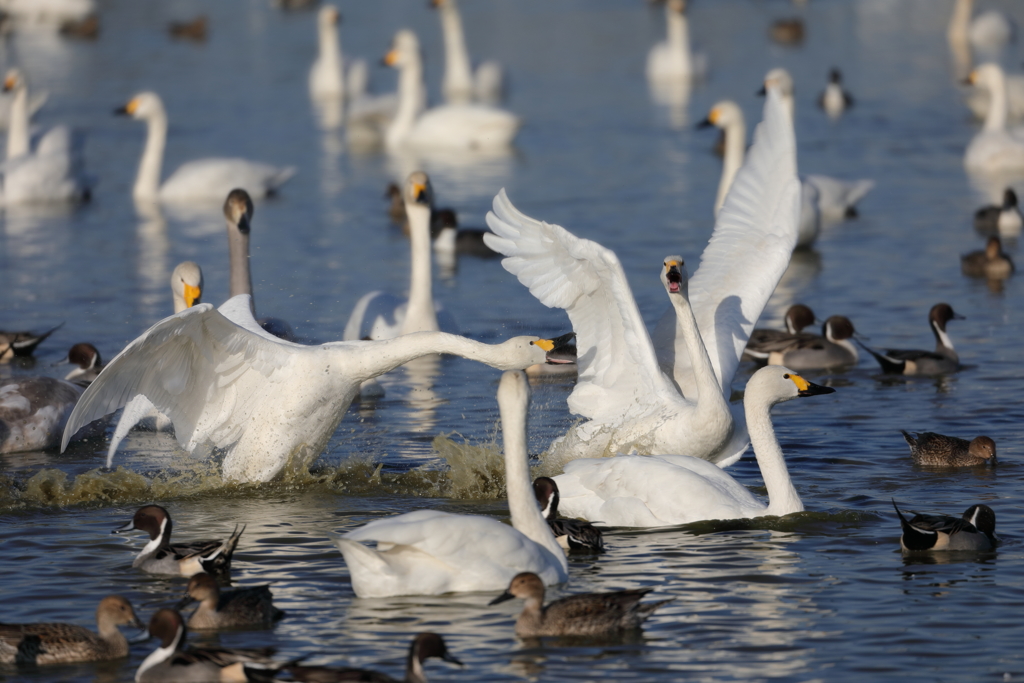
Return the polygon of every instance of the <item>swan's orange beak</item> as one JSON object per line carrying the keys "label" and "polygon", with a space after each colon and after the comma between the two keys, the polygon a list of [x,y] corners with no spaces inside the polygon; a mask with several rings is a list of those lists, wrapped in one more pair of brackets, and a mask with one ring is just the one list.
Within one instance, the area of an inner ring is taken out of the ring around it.
{"label": "swan's orange beak", "polygon": [[398,55],[397,50],[392,49],[385,55],[383,59],[383,63],[387,66],[393,66],[397,63],[398,59]]}
{"label": "swan's orange beak", "polygon": [[194,304],[199,303],[201,296],[201,290],[197,287],[184,283],[184,299],[187,307],[192,307]]}

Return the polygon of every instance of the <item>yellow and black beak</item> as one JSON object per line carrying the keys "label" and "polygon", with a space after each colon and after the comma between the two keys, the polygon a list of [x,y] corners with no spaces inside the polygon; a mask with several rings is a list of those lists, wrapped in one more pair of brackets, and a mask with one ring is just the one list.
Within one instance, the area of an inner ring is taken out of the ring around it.
{"label": "yellow and black beak", "polygon": [[396,49],[391,49],[382,59],[382,64],[386,66],[392,67],[396,65],[398,60],[398,53]]}
{"label": "yellow and black beak", "polygon": [[8,76],[4,79],[3,91],[6,92],[13,90],[17,83],[17,78],[12,75]]}
{"label": "yellow and black beak", "polygon": [[127,115],[131,116],[138,108],[138,99],[133,99],[123,106],[116,109],[112,112],[116,115]]}
{"label": "yellow and black beak", "polygon": [[195,304],[200,303],[201,295],[201,289],[183,282],[184,299],[186,306],[190,308]]}
{"label": "yellow and black beak", "polygon": [[412,183],[412,192],[415,202],[421,204],[429,204],[430,200],[426,185],[422,183]]}
{"label": "yellow and black beak", "polygon": [[808,381],[802,377],[794,373],[789,373],[784,376],[794,383],[798,390],[798,396],[803,397],[834,393],[836,389],[829,387],[815,384]]}
{"label": "yellow and black beak", "polygon": [[707,128],[716,125],[718,117],[718,109],[712,109],[709,113],[707,117],[699,122],[696,126],[698,129],[703,128]]}

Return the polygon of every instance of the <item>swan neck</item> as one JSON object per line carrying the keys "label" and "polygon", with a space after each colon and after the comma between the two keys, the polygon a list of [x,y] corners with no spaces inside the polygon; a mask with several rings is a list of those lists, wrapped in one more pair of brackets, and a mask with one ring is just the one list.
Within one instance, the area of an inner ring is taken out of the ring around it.
{"label": "swan neck", "polygon": [[689,55],[690,49],[688,31],[688,21],[685,14],[676,11],[667,6],[666,11],[667,39],[670,46],[673,51],[679,52]]}
{"label": "swan neck", "polygon": [[[230,278],[230,291],[229,298],[242,294],[252,295],[252,287],[250,267],[249,235],[240,231],[237,226],[227,221],[229,252]],[[255,311],[254,304],[250,297],[250,307]]]}
{"label": "swan neck", "polygon": [[[344,366],[351,369],[353,377],[360,382],[390,371],[412,360],[431,354],[449,354],[480,362],[500,370],[523,369],[533,362],[518,356],[508,348],[509,342],[493,345],[478,342],[461,336],[437,331],[405,334],[387,340],[352,342],[345,343],[346,352]],[[364,351],[361,358],[350,355],[353,347]]]}
{"label": "swan neck", "polygon": [[698,394],[696,402],[698,413],[712,408],[717,414],[723,411],[728,412],[728,405],[703,341],[685,291],[680,295],[670,297],[677,316],[677,328],[682,336],[685,347],[690,358]]}
{"label": "swan neck", "polygon": [[423,331],[437,331],[439,328],[433,302],[430,233],[430,207],[423,205],[406,203],[406,210],[409,222],[411,249],[411,270],[409,294],[407,308],[402,328],[402,334]]}
{"label": "swan neck", "polygon": [[395,115],[387,131],[386,142],[389,148],[397,147],[407,138],[420,111],[423,99],[421,93],[423,88],[422,65],[420,58],[416,55],[400,68],[397,92],[398,96],[398,103]]}
{"label": "swan neck", "polygon": [[973,0],[957,0],[951,18],[948,28],[948,41],[955,43],[961,43],[966,44],[968,40],[969,25],[973,7]]}
{"label": "swan neck", "polygon": [[744,147],[746,136],[745,120],[731,121],[724,129],[725,139],[725,146],[722,171],[715,208],[716,216],[724,204],[725,199],[738,171],[743,165],[745,153]]}
{"label": "swan neck", "polygon": [[443,90],[447,96],[468,94],[472,86],[471,66],[460,15],[454,0],[448,0],[440,9],[445,52],[445,71],[443,85]]}
{"label": "swan neck", "polygon": [[1006,127],[1008,112],[1008,106],[1005,76],[1001,69],[996,69],[991,72],[989,86],[990,104],[984,126],[985,131],[1003,131]]}
{"label": "swan neck", "polygon": [[134,198],[151,199],[158,197],[159,186],[168,124],[166,114],[161,110],[156,112],[146,119],[147,136],[133,191]]}
{"label": "swan neck", "polygon": [[182,312],[188,308],[184,299],[176,290],[172,290],[173,292],[173,297],[174,313],[177,314]]}
{"label": "swan neck", "polygon": [[331,74],[332,81],[336,81],[339,87],[339,93],[344,93],[344,78],[343,59],[341,49],[340,40],[336,26],[332,24],[327,24],[319,26],[319,51],[318,58],[323,68]]}
{"label": "swan neck", "polygon": [[784,515],[804,510],[803,505],[791,481],[781,448],[776,437],[770,415],[772,405],[753,388],[748,387],[744,400],[747,426],[751,442],[767,491],[769,502],[765,515]]}
{"label": "swan neck", "polygon": [[26,87],[20,86],[16,89],[11,106],[7,145],[7,159],[12,159],[27,154],[29,150],[29,121],[28,92]]}

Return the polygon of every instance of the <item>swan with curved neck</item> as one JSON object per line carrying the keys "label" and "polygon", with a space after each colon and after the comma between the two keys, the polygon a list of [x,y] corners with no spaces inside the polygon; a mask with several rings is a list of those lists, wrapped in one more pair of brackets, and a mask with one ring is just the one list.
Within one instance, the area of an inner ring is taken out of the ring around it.
{"label": "swan with curved neck", "polygon": [[651,80],[677,80],[703,77],[707,69],[706,56],[702,54],[693,54],[691,50],[685,0],[667,0],[665,10],[665,16],[667,28],[667,39],[654,45],[649,52],[646,68],[647,78]]}
{"label": "swan with curved neck", "polygon": [[338,32],[338,25],[342,19],[338,10],[334,5],[323,5],[317,15],[318,55],[311,68],[309,76],[309,85],[310,93],[313,98],[341,98],[345,96],[344,77],[344,64]]}
{"label": "swan with curved neck", "polygon": [[725,146],[723,158],[723,166],[715,206],[715,214],[717,215],[725,201],[726,196],[736,174],[742,166],[745,153],[746,130],[745,119],[742,111],[736,103],[728,100],[724,100],[715,104],[708,114],[707,118],[699,123],[698,127],[716,126],[724,131],[725,139]]}
{"label": "swan with curved neck", "polygon": [[994,173],[1024,169],[1024,139],[1015,135],[1007,130],[1008,107],[1005,75],[1001,67],[994,63],[984,63],[972,71],[968,79],[971,84],[980,86],[989,93],[990,104],[983,128],[976,134],[967,147],[964,158],[965,167],[971,172]]}
{"label": "swan with curved neck", "polygon": [[687,456],[616,456],[612,458],[575,460],[567,465],[564,474],[554,477],[561,493],[560,505],[569,516],[598,520],[610,526],[653,527],[681,524],[710,519],[754,518],[769,515],[780,516],[802,511],[804,507],[790,477],[770,416],[771,408],[778,403],[800,397],[832,393],[833,389],[813,384],[784,367],[768,366],[757,371],[748,382],[743,401],[750,438],[768,496],[767,505],[754,497],[747,488],[722,470],[705,461]]}
{"label": "swan with curved neck", "polygon": [[501,98],[503,86],[503,73],[501,67],[497,62],[489,61],[479,65],[474,74],[464,35],[462,20],[455,0],[432,0],[431,5],[439,10],[441,21],[445,52],[445,71],[442,83],[442,90],[447,101],[454,103],[465,103],[474,98],[484,101],[494,101]]}
{"label": "swan with curved neck", "polygon": [[[529,384],[523,371],[503,373],[498,391],[505,455],[507,495],[512,526],[505,525],[492,518],[476,515],[460,515],[431,510],[423,510],[376,520],[335,539],[349,569],[353,588],[358,597],[385,597],[397,595],[432,595],[453,592],[500,590],[520,571],[531,571],[539,575],[546,585],[562,583],[568,579],[566,558],[541,513],[531,484],[526,443],[526,419],[530,395]],[[377,550],[367,547],[363,542],[376,542]]]}

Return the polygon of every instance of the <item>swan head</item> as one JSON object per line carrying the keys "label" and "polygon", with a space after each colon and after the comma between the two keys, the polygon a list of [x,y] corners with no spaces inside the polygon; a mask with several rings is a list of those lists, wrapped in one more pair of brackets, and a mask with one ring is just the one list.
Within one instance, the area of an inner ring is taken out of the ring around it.
{"label": "swan head", "polygon": [[428,209],[433,206],[433,192],[431,183],[427,174],[421,171],[415,171],[409,175],[406,181],[403,193],[403,197],[407,211],[412,206],[422,206]]}
{"label": "swan head", "polygon": [[321,27],[326,27],[328,28],[336,26],[341,23],[341,16],[339,11],[334,5],[325,5],[318,11],[318,25]]}
{"label": "swan head", "polygon": [[408,65],[419,59],[419,43],[415,33],[408,29],[401,29],[394,36],[390,51],[383,57],[383,63],[387,66],[398,68]]}
{"label": "swan head", "polygon": [[533,365],[544,364],[563,364],[576,362],[562,357],[564,346],[560,343],[567,335],[552,339],[542,339],[532,336],[521,336],[510,339],[499,345],[502,355],[501,365],[493,364],[503,370],[519,370]]}
{"label": "swan head", "polygon": [[677,295],[687,295],[688,275],[682,256],[673,255],[665,258],[661,275],[662,282],[670,296]]}
{"label": "swan head", "polygon": [[834,388],[814,384],[805,379],[798,374],[782,366],[766,366],[755,372],[747,384],[744,399],[745,407],[749,400],[762,405],[766,404],[770,406],[797,398],[834,393]]}
{"label": "swan head", "polygon": [[785,97],[793,97],[794,85],[793,80],[790,74],[786,69],[779,67],[771,70],[767,73],[764,79],[764,85],[758,94],[765,95],[768,89],[775,88]]}
{"label": "swan head", "polygon": [[542,603],[545,591],[543,582],[538,575],[532,572],[523,572],[516,575],[512,580],[507,590],[488,604],[492,605],[516,598],[540,600]]}
{"label": "swan head", "polygon": [[967,79],[968,84],[981,87],[991,92],[1001,89],[1001,84],[1005,77],[1002,67],[995,63],[990,62],[979,65],[969,75]]}
{"label": "swan head", "polygon": [[147,91],[145,92],[137,93],[130,101],[113,112],[117,115],[128,115],[135,119],[147,119],[155,116],[164,115],[165,111],[161,98],[154,92]]}
{"label": "swan head", "polygon": [[186,308],[190,308],[201,301],[203,286],[203,277],[201,269],[195,262],[187,261],[179,264],[175,267],[171,277],[171,287],[176,302],[179,298]]}
{"label": "swan head", "polygon": [[25,88],[26,84],[24,78],[19,69],[15,68],[11,68],[6,72],[3,87],[3,92],[10,92],[20,88]]}
{"label": "swan head", "polygon": [[224,214],[229,224],[236,226],[239,231],[243,234],[248,234],[250,230],[251,220],[253,213],[253,204],[249,195],[244,189],[234,189],[227,196],[223,209]]}
{"label": "swan head", "polygon": [[709,112],[706,118],[697,124],[698,129],[713,126],[724,129],[737,123],[744,124],[744,119],[742,111],[736,103],[730,100],[723,100],[715,104]]}

